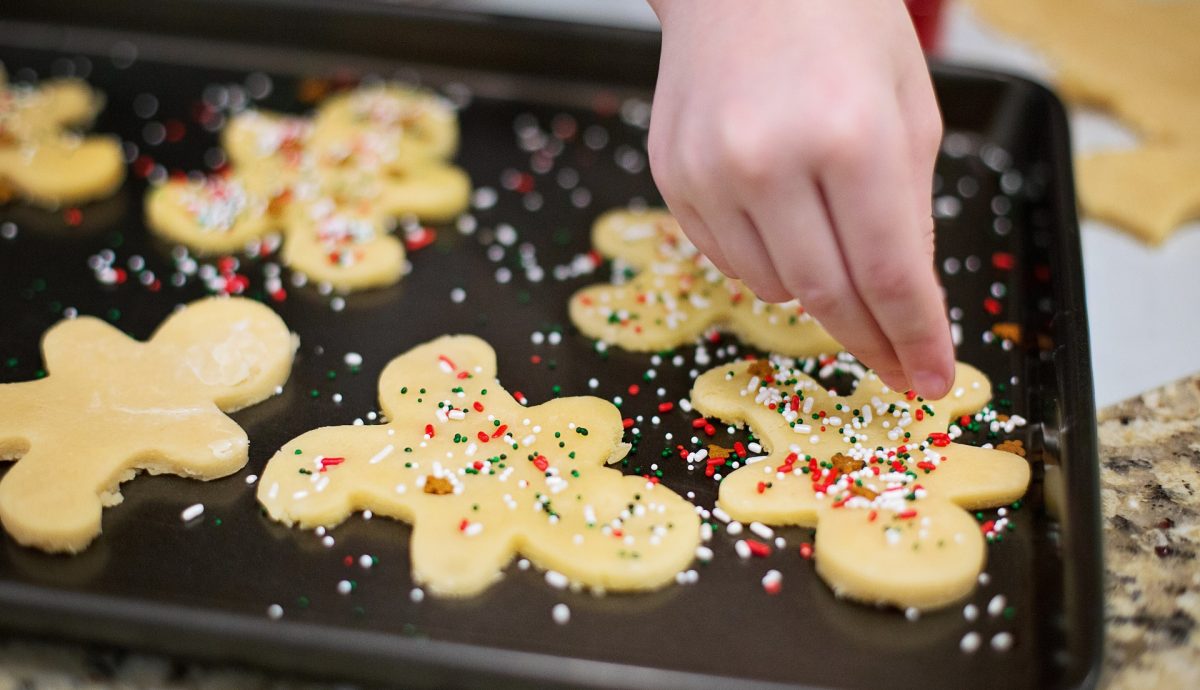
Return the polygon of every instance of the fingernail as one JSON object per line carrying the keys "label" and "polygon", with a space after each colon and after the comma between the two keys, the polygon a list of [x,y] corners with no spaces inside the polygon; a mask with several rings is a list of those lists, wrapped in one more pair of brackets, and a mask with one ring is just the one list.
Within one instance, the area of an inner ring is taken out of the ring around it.
{"label": "fingernail", "polygon": [[944,396],[948,391],[950,387],[950,382],[943,376],[932,371],[921,370],[914,373],[912,379],[914,388],[918,394],[927,399],[935,400]]}

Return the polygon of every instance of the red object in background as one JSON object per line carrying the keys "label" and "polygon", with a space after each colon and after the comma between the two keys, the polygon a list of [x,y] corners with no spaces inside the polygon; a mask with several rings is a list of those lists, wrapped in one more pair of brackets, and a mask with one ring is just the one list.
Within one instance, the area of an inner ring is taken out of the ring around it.
{"label": "red object in background", "polygon": [[925,53],[931,54],[936,52],[939,40],[940,29],[943,0],[906,0],[906,4],[918,36],[921,45]]}

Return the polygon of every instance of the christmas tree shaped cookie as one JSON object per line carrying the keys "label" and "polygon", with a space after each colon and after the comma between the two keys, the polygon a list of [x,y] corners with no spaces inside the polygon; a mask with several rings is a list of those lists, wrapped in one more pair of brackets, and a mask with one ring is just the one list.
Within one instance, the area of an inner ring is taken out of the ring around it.
{"label": "christmas tree shaped cookie", "polygon": [[222,137],[230,162],[229,172],[199,180],[172,180],[150,191],[145,205],[149,224],[158,233],[202,253],[234,252],[267,233],[284,233],[283,261],[314,279],[347,291],[394,284],[401,278],[405,257],[403,245],[391,232],[397,218],[411,215],[430,222],[450,219],[466,207],[471,187],[465,172],[447,162],[457,147],[457,122],[450,105],[432,95],[395,86],[364,87],[330,99],[310,118],[250,111],[233,116]]}
{"label": "christmas tree shaped cookie", "polygon": [[989,381],[977,370],[959,362],[951,394],[935,402],[889,390],[870,372],[849,396],[836,396],[797,368],[795,360],[778,358],[722,365],[701,375],[693,386],[692,401],[698,411],[730,423],[748,425],[761,439],[766,457],[733,471],[720,485],[718,503],[733,519],[776,525],[817,526],[815,553],[818,574],[840,595],[866,602],[927,609],[949,604],[970,593],[985,562],[985,541],[980,528],[967,510],[1001,506],[1022,497],[1030,479],[1029,465],[1022,457],[1008,452],[954,443],[952,424],[984,407],[991,395]]}
{"label": "christmas tree shaped cookie", "polygon": [[88,316],[61,322],[46,333],[42,345],[48,376],[40,380],[0,385],[0,458],[17,461],[0,482],[0,519],[10,535],[21,544],[55,552],[78,552],[100,533],[102,508],[120,503],[119,484],[142,471],[208,480],[238,472],[247,462],[248,435],[225,414],[270,397],[289,375],[296,344],[282,320],[266,307],[248,300],[232,298],[196,301],[168,318],[147,342],[137,342],[103,321]]}
{"label": "christmas tree shaped cookie", "polygon": [[412,523],[411,560],[414,579],[438,595],[465,596],[478,593],[493,583],[517,553],[536,564],[581,584],[610,591],[654,589],[669,582],[690,563],[699,540],[699,521],[693,505],[660,484],[604,467],[627,453],[620,416],[615,406],[594,397],[562,398],[527,408],[497,383],[495,353],[486,342],[471,336],[445,336],[413,349],[389,363],[379,379],[380,401],[388,422],[384,425],[327,427],[308,432],[286,444],[270,461],[259,483],[258,497],[272,519],[300,527],[334,526],[360,509]]}
{"label": "christmas tree shaped cookie", "polygon": [[792,356],[804,356],[837,352],[843,348],[797,303],[770,304],[757,299],[741,282],[726,278],[686,239],[673,217],[663,210],[614,210],[600,216],[593,229],[592,241],[599,254],[626,262],[636,274],[625,284],[590,286],[574,294],[568,307],[572,321],[585,335],[635,351],[667,350],[693,341],[712,325],[728,330],[755,347]]}
{"label": "christmas tree shaped cookie", "polygon": [[124,180],[124,166],[120,144],[115,138],[104,136],[81,136],[70,132],[69,128],[89,125],[102,106],[102,98],[82,81],[75,79],[50,80],[36,87],[8,85],[5,73],[0,67],[0,203],[18,197],[45,206],[80,203],[111,195]]}

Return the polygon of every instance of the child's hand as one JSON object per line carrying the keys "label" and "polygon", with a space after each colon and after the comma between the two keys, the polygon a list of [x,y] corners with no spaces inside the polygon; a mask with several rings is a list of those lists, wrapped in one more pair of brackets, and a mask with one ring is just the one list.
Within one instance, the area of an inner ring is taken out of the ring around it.
{"label": "child's hand", "polygon": [[650,0],[663,25],[663,47],[649,140],[652,171],[663,197],[689,237],[724,273],[742,280],[761,298],[775,302],[796,298],[828,331],[896,390],[914,389],[925,397],[940,398],[953,383],[954,355],[941,291],[932,262],[931,178],[941,135],[941,122],[928,71],[903,3],[897,0]]}

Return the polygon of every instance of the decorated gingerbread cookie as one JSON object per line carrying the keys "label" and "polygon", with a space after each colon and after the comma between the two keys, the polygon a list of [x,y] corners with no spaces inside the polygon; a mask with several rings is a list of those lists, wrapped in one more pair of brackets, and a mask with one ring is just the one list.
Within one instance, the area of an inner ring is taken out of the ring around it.
{"label": "decorated gingerbread cookie", "polygon": [[472,336],[446,336],[413,349],[389,363],[379,379],[380,401],[387,420],[385,425],[328,427],[311,431],[289,442],[270,461],[260,480],[258,496],[270,517],[289,525],[333,527],[361,509],[412,523],[411,558],[414,579],[438,595],[470,596],[493,584],[516,553],[581,585],[612,591],[653,589],[667,583],[690,564],[699,541],[699,520],[691,504],[660,484],[604,467],[627,453],[620,416],[615,406],[597,398],[573,396],[526,408],[497,383],[495,351],[485,342]]}
{"label": "decorated gingerbread cookie", "polygon": [[124,180],[124,166],[120,144],[115,138],[104,136],[82,136],[72,133],[69,128],[89,125],[102,105],[102,98],[82,81],[74,79],[58,79],[45,82],[37,87],[9,86],[4,72],[0,68],[0,203],[15,198],[21,198],[48,207],[85,202],[111,195]]}
{"label": "decorated gingerbread cookie", "polygon": [[296,344],[284,323],[268,308],[250,300],[213,298],[192,303],[169,317],[147,342],[137,342],[99,319],[84,317],[63,321],[46,333],[42,345],[48,377],[34,381],[0,385],[0,459],[17,461],[0,482],[0,522],[18,543],[52,552],[82,551],[101,531],[101,508],[121,503],[119,485],[142,471],[210,480],[241,470],[247,460],[247,434],[225,414],[267,399],[288,377]]}
{"label": "decorated gingerbread cookie", "polygon": [[796,360],[775,358],[720,366],[698,377],[691,398],[696,410],[734,424],[747,424],[761,439],[766,455],[734,471],[720,484],[718,504],[734,519],[768,524],[816,526],[815,554],[818,572],[839,595],[870,603],[930,609],[956,602],[972,590],[985,561],[985,541],[979,526],[966,511],[1008,504],[1024,495],[1030,476],[1029,463],[1014,453],[953,443],[958,417],[983,409],[992,394],[987,380],[978,370],[959,362],[951,394],[935,402],[888,390],[873,373],[868,373],[850,396],[838,396],[796,368]]}
{"label": "decorated gingerbread cookie", "polygon": [[430,221],[448,220],[467,207],[470,181],[462,170],[446,162],[457,146],[457,123],[451,107],[431,94],[393,86],[365,87],[329,99],[311,119],[252,111],[234,116],[222,136],[231,164],[229,173],[200,180],[171,181],[152,190],[145,204],[150,225],[156,232],[202,253],[234,252],[265,234],[278,231],[285,235],[284,261],[296,269],[345,291],[393,284],[402,277],[404,247],[391,233],[397,217],[413,216]]}
{"label": "decorated gingerbread cookie", "polygon": [[625,284],[589,286],[573,295],[568,308],[573,323],[587,336],[639,352],[669,349],[691,342],[712,326],[724,328],[755,347],[792,356],[806,356],[840,351],[841,347],[798,303],[770,304],[757,299],[741,282],[726,278],[686,239],[675,220],[664,210],[613,210],[600,217],[593,228],[592,241],[599,254],[623,261],[638,274]]}

